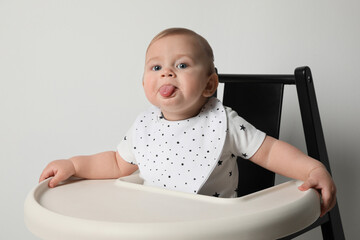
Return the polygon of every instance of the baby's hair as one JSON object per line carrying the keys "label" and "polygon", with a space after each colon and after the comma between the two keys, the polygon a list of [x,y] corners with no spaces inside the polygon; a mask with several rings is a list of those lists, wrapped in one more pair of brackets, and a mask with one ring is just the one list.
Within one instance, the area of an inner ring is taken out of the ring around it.
{"label": "baby's hair", "polygon": [[206,39],[200,35],[193,31],[185,28],[169,28],[162,31],[155,36],[151,41],[147,49],[156,41],[167,36],[176,35],[187,35],[195,37],[199,42],[199,43],[202,47],[206,56],[207,56],[209,67],[209,75],[215,73],[214,58],[213,51],[210,45]]}

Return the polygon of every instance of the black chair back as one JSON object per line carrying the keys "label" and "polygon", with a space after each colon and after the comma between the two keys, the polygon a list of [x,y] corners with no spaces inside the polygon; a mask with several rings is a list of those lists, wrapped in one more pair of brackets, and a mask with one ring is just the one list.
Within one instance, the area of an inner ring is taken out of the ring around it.
{"label": "black chair back", "polygon": [[[310,68],[306,67],[300,67],[295,70],[294,74],[288,75],[275,75],[219,74],[219,82],[224,84],[224,92],[223,101],[224,105],[232,108],[242,117],[259,129],[263,131],[272,137],[279,138],[280,125],[284,86],[288,84],[296,85],[307,149],[309,156],[319,160],[325,165],[330,173],[331,173],[318,107],[312,78]],[[239,157],[238,160],[239,174],[238,197],[242,196],[273,186],[275,182],[275,174],[252,163]],[[291,239],[320,225],[324,239],[335,239],[340,240],[345,239],[342,227],[338,204],[332,210],[323,217],[318,219],[314,224],[301,231],[282,239]]]}

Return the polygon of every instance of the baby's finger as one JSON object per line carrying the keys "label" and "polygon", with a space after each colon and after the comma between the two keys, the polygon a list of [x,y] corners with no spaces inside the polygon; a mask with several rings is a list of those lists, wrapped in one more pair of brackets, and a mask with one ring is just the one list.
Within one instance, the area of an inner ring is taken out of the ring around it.
{"label": "baby's finger", "polygon": [[329,207],[328,208],[329,204],[329,200],[324,197],[324,195],[322,195],[321,208],[321,212],[320,217],[323,217],[326,213],[327,212]]}
{"label": "baby's finger", "polygon": [[308,190],[310,187],[308,183],[306,182],[304,183],[300,186],[298,188],[299,190],[304,191]]}
{"label": "baby's finger", "polygon": [[335,194],[336,196],[335,190],[331,189],[332,190],[323,190],[321,194],[322,199],[321,210],[321,217],[323,216],[330,210],[335,206],[336,202]]}
{"label": "baby's finger", "polygon": [[53,178],[49,183],[49,187],[56,187],[60,182],[65,180],[69,178],[70,176],[71,175],[67,175],[67,173],[63,171],[59,170],[55,172],[55,176]]}
{"label": "baby's finger", "polygon": [[54,179],[51,179],[49,183],[49,187],[53,188],[54,187],[55,187],[64,179],[62,175],[62,173],[61,175],[58,171],[53,178]]}
{"label": "baby's finger", "polygon": [[51,169],[45,169],[42,173],[39,179],[39,182],[41,182],[46,179],[55,175],[54,171]]}
{"label": "baby's finger", "polygon": [[298,187],[299,190],[304,191],[309,190],[307,189],[314,188],[316,184],[316,183],[310,179],[307,179],[302,185]]}

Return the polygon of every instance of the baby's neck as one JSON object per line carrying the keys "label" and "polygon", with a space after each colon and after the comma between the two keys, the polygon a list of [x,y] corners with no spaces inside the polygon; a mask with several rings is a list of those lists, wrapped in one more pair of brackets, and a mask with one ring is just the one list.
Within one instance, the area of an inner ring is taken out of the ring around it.
{"label": "baby's neck", "polygon": [[186,111],[176,111],[172,112],[168,111],[163,111],[161,108],[162,117],[169,121],[179,121],[184,120],[197,116],[200,112],[204,105],[208,102],[209,98],[207,98],[203,101],[205,102],[200,103],[199,106],[193,108]]}

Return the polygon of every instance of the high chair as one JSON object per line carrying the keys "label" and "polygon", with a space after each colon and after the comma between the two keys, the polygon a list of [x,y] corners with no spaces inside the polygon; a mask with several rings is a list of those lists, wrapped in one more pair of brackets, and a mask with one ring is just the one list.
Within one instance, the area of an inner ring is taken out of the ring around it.
{"label": "high chair", "polygon": [[[27,196],[24,207],[24,216],[26,225],[31,232],[42,239],[57,240],[109,240],[122,239],[131,240],[152,239],[156,240],[175,239],[182,240],[223,239],[290,239],[321,224],[324,239],[344,239],[338,205],[324,217],[318,219],[320,212],[320,200],[317,192],[312,189],[301,193],[297,188],[302,182],[292,181],[274,186],[275,174],[239,158],[239,175],[238,198],[226,199],[179,192],[142,185],[142,179],[136,174],[123,178],[112,180],[87,180],[71,179],[52,189],[48,188],[48,179],[36,186]],[[295,75],[239,75],[219,74],[220,82],[225,83],[223,103],[234,109],[244,118],[261,130],[278,139],[279,133],[283,89],[285,84],[296,84],[307,145],[308,154],[324,163],[330,171],[310,69],[306,67],[295,69]]]}
{"label": "high chair", "polygon": [[[223,101],[224,105],[231,107],[237,111],[240,115],[259,129],[276,138],[279,138],[280,123],[284,85],[295,85],[297,91],[308,155],[320,161],[326,166],[327,170],[331,173],[318,107],[316,97],[311,71],[309,67],[300,67],[295,69],[294,75],[243,75],[219,74],[219,81],[225,84]],[[275,178],[275,174],[248,161],[244,160],[238,157],[239,175],[239,188],[238,196],[242,196],[274,186]],[[345,239],[342,226],[338,205],[336,205],[331,211],[307,228],[282,239],[291,239],[308,231],[316,227],[321,226],[323,239]]]}

